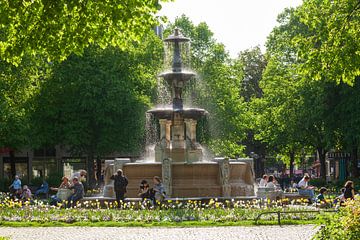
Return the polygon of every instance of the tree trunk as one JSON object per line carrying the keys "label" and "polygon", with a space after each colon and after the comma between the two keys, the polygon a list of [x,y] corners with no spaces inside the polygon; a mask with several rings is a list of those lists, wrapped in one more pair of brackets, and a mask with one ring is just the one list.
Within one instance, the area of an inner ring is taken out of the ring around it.
{"label": "tree trunk", "polygon": [[324,148],[320,147],[317,148],[317,149],[319,157],[320,163],[320,177],[324,179],[325,181],[326,179],[326,150]]}
{"label": "tree trunk", "polygon": [[14,178],[16,174],[15,158],[15,154],[14,150],[11,149],[9,152],[10,159],[10,163],[11,173],[12,178]]}
{"label": "tree trunk", "polygon": [[101,158],[99,157],[97,157],[96,162],[96,169],[97,169],[96,173],[97,183],[99,187],[102,183],[101,182],[101,176],[102,168],[101,170],[102,165],[101,162]]}
{"label": "tree trunk", "polygon": [[289,178],[292,178],[294,173],[294,167],[295,157],[295,153],[296,152],[292,151],[289,153],[290,161],[289,166],[290,172],[289,176],[291,177]]}
{"label": "tree trunk", "polygon": [[89,153],[87,159],[87,178],[88,187],[89,189],[93,189],[95,187],[96,183],[96,181],[94,171],[94,155],[91,153]]}
{"label": "tree trunk", "polygon": [[352,178],[357,178],[359,177],[358,162],[358,147],[356,146],[355,145],[352,149],[351,156],[351,160],[350,158],[351,164],[350,164],[351,166],[351,174]]}

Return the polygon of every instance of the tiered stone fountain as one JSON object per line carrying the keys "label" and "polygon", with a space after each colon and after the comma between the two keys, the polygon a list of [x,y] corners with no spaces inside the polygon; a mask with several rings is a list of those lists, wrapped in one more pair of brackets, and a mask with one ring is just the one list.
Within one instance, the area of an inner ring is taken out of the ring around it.
{"label": "tiered stone fountain", "polygon": [[146,179],[151,182],[152,177],[156,175],[162,177],[164,186],[169,197],[223,197],[254,196],[254,182],[252,165],[247,162],[243,161],[230,160],[225,158],[209,159],[203,159],[203,154],[201,146],[196,140],[196,128],[197,120],[208,113],[203,109],[197,108],[185,108],[183,105],[182,92],[187,83],[196,73],[184,69],[181,49],[183,44],[189,43],[189,39],[181,35],[178,29],[175,29],[174,34],[164,40],[171,48],[171,69],[158,75],[164,79],[172,90],[172,106],[151,109],[147,112],[152,114],[158,119],[160,127],[160,138],[155,147],[155,159],[150,162],[141,162],[131,163],[126,159],[117,159],[113,162],[107,162],[108,167],[106,171],[104,195],[105,197],[113,196],[112,183],[109,179],[110,173],[115,172],[115,169],[122,168],[124,173],[129,180],[128,192],[127,197],[136,197],[139,184],[142,179]]}

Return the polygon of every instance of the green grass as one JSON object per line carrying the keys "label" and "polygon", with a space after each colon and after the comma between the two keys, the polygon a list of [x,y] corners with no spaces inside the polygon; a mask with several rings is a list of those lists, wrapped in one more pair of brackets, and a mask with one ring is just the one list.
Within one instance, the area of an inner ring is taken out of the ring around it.
{"label": "green grass", "polygon": [[8,237],[4,237],[0,236],[0,240],[10,240],[10,238]]}
{"label": "green grass", "polygon": [[[172,222],[143,222],[139,221],[123,222],[105,221],[107,222],[77,222],[73,223],[55,222],[46,222],[42,223],[36,222],[12,222],[4,221],[0,222],[0,226],[5,227],[70,227],[74,226],[93,227],[203,227],[230,226],[244,226],[267,225],[277,225],[279,222],[272,220],[259,220],[256,225],[254,220],[243,220],[245,221],[231,222],[233,221],[226,222],[204,221],[194,221]],[[315,219],[313,220],[281,220],[281,225],[293,225],[316,224],[320,224],[320,220]]]}

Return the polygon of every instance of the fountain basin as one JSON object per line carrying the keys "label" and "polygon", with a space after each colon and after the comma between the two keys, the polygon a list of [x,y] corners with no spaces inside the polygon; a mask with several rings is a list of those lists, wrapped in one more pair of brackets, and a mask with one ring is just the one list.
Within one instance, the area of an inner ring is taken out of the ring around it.
{"label": "fountain basin", "polygon": [[[187,198],[196,197],[208,197],[213,198],[220,197],[224,197],[223,184],[221,178],[221,171],[220,164],[216,162],[197,162],[188,164],[179,162],[173,162],[171,165],[171,183],[172,193],[169,197]],[[124,175],[128,178],[129,182],[127,190],[127,197],[133,198],[138,197],[139,183],[144,179],[148,181],[151,187],[153,185],[152,180],[153,176],[163,176],[162,163],[152,162],[154,163],[126,163],[123,167]],[[229,186],[231,187],[231,194],[227,197],[254,196],[254,181],[251,172],[251,166],[247,163],[230,162]]]}
{"label": "fountain basin", "polygon": [[196,119],[196,120],[209,113],[205,110],[200,108],[185,108],[181,109],[165,108],[155,108],[148,111],[146,112],[153,114],[156,118],[161,119],[166,119],[171,120],[173,116],[174,113],[178,113],[182,114],[183,118]]}

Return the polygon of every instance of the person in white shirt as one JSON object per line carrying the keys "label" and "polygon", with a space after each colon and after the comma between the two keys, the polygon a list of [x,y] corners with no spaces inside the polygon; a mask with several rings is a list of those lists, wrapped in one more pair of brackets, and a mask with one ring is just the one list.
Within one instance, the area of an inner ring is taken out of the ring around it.
{"label": "person in white shirt", "polygon": [[270,175],[268,178],[268,181],[266,185],[266,188],[274,188],[275,190],[276,186],[274,183],[274,178],[275,180],[274,176]]}
{"label": "person in white shirt", "polygon": [[304,196],[308,196],[309,198],[310,204],[314,199],[314,197],[315,195],[313,187],[308,185],[308,183],[310,179],[309,175],[305,174],[303,178],[301,179],[297,185],[299,194]]}
{"label": "person in white shirt", "polygon": [[282,198],[282,194],[283,194],[282,190],[278,188],[275,181],[276,181],[275,177],[272,175],[271,174],[268,178],[268,181],[266,185],[266,189],[267,188],[272,191],[271,192],[272,197],[269,198],[272,198],[273,200],[277,200]]}
{"label": "person in white shirt", "polygon": [[266,187],[268,181],[268,177],[265,173],[265,176],[264,174],[261,180],[260,179],[259,187]]}

